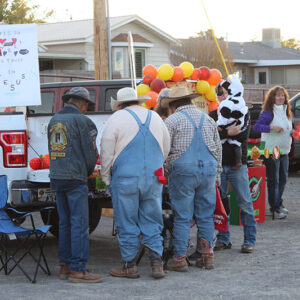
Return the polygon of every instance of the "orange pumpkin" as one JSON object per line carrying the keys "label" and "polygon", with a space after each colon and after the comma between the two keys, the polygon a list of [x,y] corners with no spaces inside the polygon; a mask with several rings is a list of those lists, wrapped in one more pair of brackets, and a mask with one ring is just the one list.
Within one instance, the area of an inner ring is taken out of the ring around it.
{"label": "orange pumpkin", "polygon": [[50,163],[49,154],[48,154],[42,157],[42,169],[49,169],[50,165]]}
{"label": "orange pumpkin", "polygon": [[42,160],[39,156],[38,158],[34,158],[30,160],[29,164],[31,168],[32,169],[34,170],[38,170],[42,168]]}

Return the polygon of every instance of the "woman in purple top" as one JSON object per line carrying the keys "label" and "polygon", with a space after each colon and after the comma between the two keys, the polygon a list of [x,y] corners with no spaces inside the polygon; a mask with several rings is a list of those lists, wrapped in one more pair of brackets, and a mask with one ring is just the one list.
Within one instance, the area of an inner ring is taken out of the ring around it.
{"label": "woman in purple top", "polygon": [[288,154],[291,148],[292,118],[292,114],[290,105],[288,101],[289,97],[287,92],[283,87],[275,86],[268,91],[259,118],[253,128],[253,130],[262,133],[261,140],[265,142],[265,148],[270,150],[271,154],[274,147],[278,146],[280,150],[280,158],[275,160],[275,164],[272,157],[268,159],[264,158],[264,162],[266,166],[267,183],[268,191],[268,199],[271,211],[275,213],[275,217],[279,219],[287,218],[288,210],[283,205],[283,201],[282,197],[288,176],[289,159]]}

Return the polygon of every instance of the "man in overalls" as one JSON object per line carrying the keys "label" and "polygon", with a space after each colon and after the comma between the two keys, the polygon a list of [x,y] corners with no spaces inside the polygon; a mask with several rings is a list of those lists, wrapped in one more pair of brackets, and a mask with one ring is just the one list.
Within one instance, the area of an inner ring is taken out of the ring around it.
{"label": "man in overalls", "polygon": [[163,228],[162,211],[162,185],[155,174],[156,170],[163,168],[164,161],[170,150],[170,141],[168,131],[164,123],[157,113],[138,106],[149,97],[137,97],[135,90],[131,88],[123,88],[118,91],[116,100],[112,99],[111,105],[114,110],[119,109],[108,120],[103,132],[101,141],[102,179],[108,186],[112,197],[114,212],[114,216],[123,263],[123,267],[119,269],[113,269],[109,272],[112,276],[134,278],[139,277],[136,262],[136,258],[139,247],[139,236],[142,235],[141,243],[147,247],[152,268],[152,277],[161,278],[165,276],[163,271],[161,257],[163,249],[161,233]]}
{"label": "man in overalls", "polygon": [[196,266],[201,268],[210,269],[214,268],[213,239],[214,241],[214,222],[213,215],[216,203],[216,191],[215,184],[219,184],[220,174],[222,169],[221,165],[222,149],[219,136],[215,122],[204,113],[199,110],[192,104],[191,99],[199,96],[199,94],[191,94],[186,87],[175,87],[169,91],[169,96],[161,100],[161,105],[164,107],[169,106],[170,110],[173,114],[166,119],[165,123],[169,131],[171,142],[171,149],[167,161],[169,176],[169,192],[172,208],[174,212],[174,258],[167,263],[167,270],[179,271],[183,272],[188,270],[186,258],[190,233],[190,223],[194,215],[198,229],[198,237],[201,248],[202,255],[196,262]]}

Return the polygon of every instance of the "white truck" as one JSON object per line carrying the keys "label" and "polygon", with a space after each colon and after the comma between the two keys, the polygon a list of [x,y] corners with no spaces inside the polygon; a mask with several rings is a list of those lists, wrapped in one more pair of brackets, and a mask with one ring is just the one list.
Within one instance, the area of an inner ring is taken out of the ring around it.
{"label": "white truck", "polygon": [[[83,86],[89,90],[90,94],[96,101],[96,105],[90,105],[88,109],[87,116],[91,118],[96,125],[98,130],[97,145],[99,148],[101,135],[105,122],[111,113],[110,104],[111,96],[115,97],[118,90],[123,87],[130,86],[130,80],[113,80],[109,81],[92,81],[70,82],[43,84],[41,86],[41,94],[42,104],[38,106],[29,106],[25,108],[26,114],[19,112],[0,112],[0,175],[6,175],[8,182],[8,198],[7,205],[23,211],[30,211],[50,205],[55,205],[55,194],[50,190],[49,169],[37,170],[33,170],[29,167],[29,163],[32,158],[48,154],[47,131],[48,124],[52,116],[64,106],[60,98],[71,88],[75,86]],[[103,207],[112,207],[110,196],[107,195],[100,178],[89,178],[89,205],[90,233],[94,230],[98,224],[101,216],[101,211]],[[52,225],[51,232],[56,236],[58,232],[58,216],[56,211],[51,213],[50,224]],[[47,220],[47,215],[42,210],[41,215],[45,223]]]}

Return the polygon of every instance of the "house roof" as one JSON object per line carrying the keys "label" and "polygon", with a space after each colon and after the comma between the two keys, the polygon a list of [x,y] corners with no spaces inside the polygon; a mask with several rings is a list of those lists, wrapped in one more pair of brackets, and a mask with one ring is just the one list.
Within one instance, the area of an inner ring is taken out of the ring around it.
{"label": "house roof", "polygon": [[[39,43],[46,44],[50,44],[82,41],[93,37],[93,31],[94,22],[92,18],[87,20],[80,20],[63,22],[51,23],[42,23],[37,25],[38,37]],[[110,26],[111,30],[113,30],[132,22],[138,22],[142,26],[152,30],[154,34],[166,39],[171,43],[177,43],[176,39],[136,15],[127,15],[129,16],[111,17],[110,20]]]}
{"label": "house roof", "polygon": [[300,50],[284,47],[274,48],[265,44],[261,42],[246,42],[242,43],[236,42],[228,42],[228,48],[233,58],[234,62],[240,62],[251,63],[262,65],[272,65],[295,64],[300,64]]}

